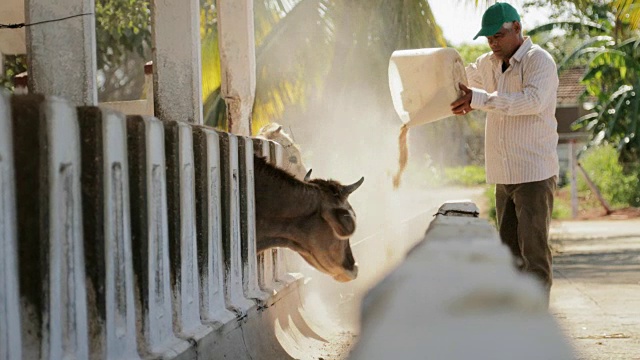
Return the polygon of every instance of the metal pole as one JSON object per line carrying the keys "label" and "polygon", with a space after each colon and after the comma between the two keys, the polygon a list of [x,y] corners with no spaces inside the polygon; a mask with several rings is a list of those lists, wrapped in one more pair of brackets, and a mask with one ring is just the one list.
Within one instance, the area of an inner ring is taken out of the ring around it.
{"label": "metal pole", "polygon": [[569,158],[570,179],[571,191],[571,198],[572,218],[577,218],[578,212],[578,207],[577,184],[576,177],[577,173],[576,166],[577,161],[575,151],[575,140],[571,139],[568,144]]}

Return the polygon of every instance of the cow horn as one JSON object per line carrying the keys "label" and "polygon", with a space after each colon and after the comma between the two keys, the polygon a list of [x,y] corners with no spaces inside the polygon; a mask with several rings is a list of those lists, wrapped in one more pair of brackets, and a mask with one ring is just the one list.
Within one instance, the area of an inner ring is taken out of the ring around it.
{"label": "cow horn", "polygon": [[355,183],[350,185],[344,186],[341,192],[342,192],[343,195],[347,196],[354,192],[354,191],[360,187],[364,180],[364,177],[363,177]]}
{"label": "cow horn", "polygon": [[304,178],[305,183],[306,182],[310,181],[310,177],[312,170],[313,169],[309,169],[309,170],[306,174]]}

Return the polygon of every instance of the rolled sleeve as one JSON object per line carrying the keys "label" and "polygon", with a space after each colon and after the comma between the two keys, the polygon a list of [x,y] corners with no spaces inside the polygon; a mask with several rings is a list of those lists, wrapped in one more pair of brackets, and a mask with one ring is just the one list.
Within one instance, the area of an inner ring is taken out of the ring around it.
{"label": "rolled sleeve", "polygon": [[488,95],[485,90],[480,89],[472,88],[472,95],[471,106],[473,109],[484,110],[485,106],[488,99]]}

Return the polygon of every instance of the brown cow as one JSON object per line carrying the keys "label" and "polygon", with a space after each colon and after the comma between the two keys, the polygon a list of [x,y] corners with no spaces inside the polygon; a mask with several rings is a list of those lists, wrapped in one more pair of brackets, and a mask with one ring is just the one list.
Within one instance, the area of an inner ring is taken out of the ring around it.
{"label": "brown cow", "polygon": [[296,251],[313,267],[331,276],[337,281],[346,282],[356,278],[358,269],[349,244],[349,238],[356,230],[356,216],[351,206],[347,200],[348,196],[362,184],[364,178],[351,185],[344,186],[333,180],[309,179],[310,171],[302,182],[292,175],[266,162],[264,158],[254,156],[257,248],[258,252],[275,247],[285,247]]}

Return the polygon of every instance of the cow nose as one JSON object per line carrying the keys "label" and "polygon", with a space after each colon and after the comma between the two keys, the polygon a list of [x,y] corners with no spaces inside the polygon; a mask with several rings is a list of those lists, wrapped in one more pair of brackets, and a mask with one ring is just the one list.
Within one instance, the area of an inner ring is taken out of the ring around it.
{"label": "cow nose", "polygon": [[341,282],[348,282],[356,279],[358,275],[358,265],[354,264],[352,269],[348,270],[346,270],[342,273],[334,276],[334,279]]}
{"label": "cow nose", "polygon": [[347,249],[343,263],[343,267],[348,270],[351,270],[355,268],[357,272],[357,265],[353,256],[350,248],[347,248]]}
{"label": "cow nose", "polygon": [[350,272],[350,274],[352,277],[352,279],[354,279],[356,278],[358,274],[359,268],[357,263],[356,262],[353,266],[353,268]]}

